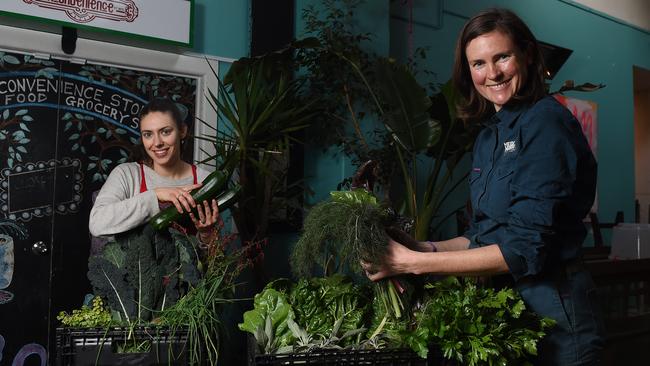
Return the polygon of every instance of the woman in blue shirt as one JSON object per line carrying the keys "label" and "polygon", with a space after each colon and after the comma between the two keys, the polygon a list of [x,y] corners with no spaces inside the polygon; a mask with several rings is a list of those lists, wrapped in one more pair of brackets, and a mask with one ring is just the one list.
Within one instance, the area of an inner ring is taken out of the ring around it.
{"label": "woman in blue shirt", "polygon": [[467,123],[480,123],[484,126],[475,143],[470,183],[472,210],[471,228],[465,235],[448,240],[422,245],[423,251],[413,251],[394,241],[389,242],[389,252],[384,265],[377,268],[371,264],[364,264],[372,281],[403,273],[421,274],[426,273],[470,276],[508,274],[529,308],[542,316],[553,318],[557,323],[539,345],[537,365],[598,365],[603,344],[601,320],[595,300],[596,290],[589,273],[585,271],[580,262],[580,248],[586,234],[582,220],[589,211],[594,199],[596,183],[596,163],[579,124],[569,111],[546,93],[544,80],[545,68],[536,39],[522,20],[513,12],[503,9],[488,9],[470,19],[460,33],[455,52],[454,83],[464,98],[463,105],[459,106],[459,116]]}

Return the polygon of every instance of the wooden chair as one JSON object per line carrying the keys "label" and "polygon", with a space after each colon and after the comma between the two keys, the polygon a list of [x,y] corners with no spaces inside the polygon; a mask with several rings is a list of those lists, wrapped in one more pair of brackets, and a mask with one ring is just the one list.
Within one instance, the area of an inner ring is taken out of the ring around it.
{"label": "wooden chair", "polygon": [[593,212],[589,214],[590,220],[590,226],[591,226],[594,243],[594,247],[587,247],[583,248],[583,256],[586,261],[595,260],[607,259],[610,253],[611,247],[604,244],[602,229],[611,229],[619,223],[624,222],[624,215],[623,211],[617,211],[614,223],[604,223],[599,220],[597,213]]}
{"label": "wooden chair", "polygon": [[594,240],[594,247],[604,247],[604,244],[601,229],[611,229],[618,224],[624,222],[624,215],[623,211],[617,211],[615,219],[613,223],[606,223],[600,222],[597,213],[593,212],[589,213]]}

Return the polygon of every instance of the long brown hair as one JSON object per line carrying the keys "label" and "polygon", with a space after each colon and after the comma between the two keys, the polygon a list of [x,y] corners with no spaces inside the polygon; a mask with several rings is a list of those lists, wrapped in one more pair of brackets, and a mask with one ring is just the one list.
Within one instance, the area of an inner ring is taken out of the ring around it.
{"label": "long brown hair", "polygon": [[507,9],[493,8],[483,11],[471,18],[464,26],[457,40],[455,51],[455,58],[452,78],[455,87],[463,97],[458,106],[458,116],[466,122],[476,122],[494,114],[494,109],[492,104],[477,92],[473,84],[466,54],[466,49],[469,42],[478,37],[496,30],[509,36],[520,52],[526,56],[527,61],[524,65],[527,69],[526,78],[513,98],[514,102],[533,103],[546,95],[546,91],[544,79],[546,70],[543,59],[537,40],[524,22],[513,12]]}

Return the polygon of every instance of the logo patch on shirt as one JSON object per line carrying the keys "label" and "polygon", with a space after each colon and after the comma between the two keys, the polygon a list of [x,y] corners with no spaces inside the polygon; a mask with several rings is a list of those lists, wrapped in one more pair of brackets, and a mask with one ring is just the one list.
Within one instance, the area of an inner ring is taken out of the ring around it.
{"label": "logo patch on shirt", "polygon": [[514,141],[508,141],[504,142],[504,152],[507,153],[514,152],[516,149],[516,141],[512,140]]}

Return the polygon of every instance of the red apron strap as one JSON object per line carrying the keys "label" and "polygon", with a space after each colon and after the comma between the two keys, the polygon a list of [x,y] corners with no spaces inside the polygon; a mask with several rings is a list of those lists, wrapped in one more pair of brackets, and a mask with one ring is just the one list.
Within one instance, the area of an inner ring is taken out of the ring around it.
{"label": "red apron strap", "polygon": [[143,163],[140,163],[141,182],[140,187],[140,193],[143,193],[147,191],[148,190],[147,188],[145,176],[144,171],[144,167]]}
{"label": "red apron strap", "polygon": [[192,167],[193,179],[193,184],[197,184],[198,182],[197,171],[197,167],[193,164],[190,166]]}

